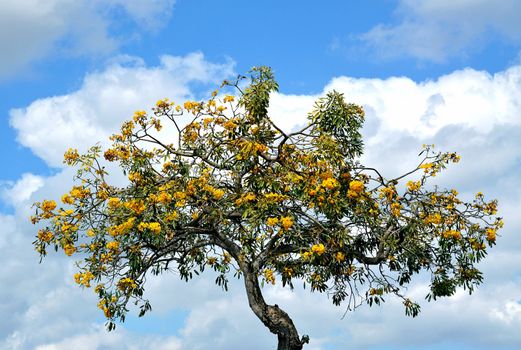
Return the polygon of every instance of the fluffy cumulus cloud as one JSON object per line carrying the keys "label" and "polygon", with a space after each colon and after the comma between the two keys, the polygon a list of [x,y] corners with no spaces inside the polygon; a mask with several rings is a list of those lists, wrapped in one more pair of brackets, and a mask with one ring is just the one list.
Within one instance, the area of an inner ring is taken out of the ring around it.
{"label": "fluffy cumulus cloud", "polygon": [[135,110],[150,108],[160,98],[167,97],[175,101],[193,98],[191,87],[193,83],[218,85],[220,81],[233,73],[233,62],[229,61],[221,64],[207,62],[201,53],[194,53],[183,57],[165,56],[161,57],[159,66],[149,68],[139,59],[128,57],[121,57],[103,71],[87,75],[80,89],[71,94],[40,99],[35,101],[25,108],[12,110],[10,122],[13,127],[18,130],[18,142],[31,149],[51,166],[60,167],[63,153],[69,145],[73,145],[82,151],[98,142],[107,140],[109,135],[117,131],[122,121],[130,118]]}
{"label": "fluffy cumulus cloud", "polygon": [[77,55],[106,54],[116,49],[120,44],[112,28],[115,21],[128,20],[139,28],[155,30],[170,18],[175,0],[155,0],[151,1],[137,0],[124,1],[120,0],[103,1],[99,0],[49,0],[44,2],[36,0],[5,0],[0,3],[0,44],[4,53],[0,58],[0,78],[7,76],[20,69],[27,64],[52,53],[70,54]]}
{"label": "fluffy cumulus cloud", "polygon": [[[456,347],[508,349],[520,344],[521,310],[521,267],[515,263],[521,261],[521,240],[515,233],[521,229],[518,211],[521,195],[521,106],[517,99],[521,91],[521,66],[515,66],[494,75],[469,69],[451,73],[433,81],[417,82],[401,77],[377,79],[334,78],[323,90],[335,89],[343,93],[349,101],[363,105],[367,113],[367,122],[363,131],[367,146],[363,161],[392,176],[416,164],[421,143],[436,143],[440,149],[460,151],[463,160],[435,180],[442,186],[455,186],[467,197],[480,190],[499,199],[506,224],[503,235],[482,266],[487,282],[470,298],[463,290],[450,298],[434,303],[423,303],[423,312],[418,319],[405,318],[400,301],[391,299],[380,308],[363,307],[341,319],[344,309],[333,307],[327,297],[298,288],[292,292],[278,286],[265,288],[267,300],[287,310],[301,332],[311,336],[310,349],[353,349],[442,347],[444,343]],[[75,267],[60,254],[52,254],[38,267],[36,254],[30,250],[35,230],[26,222],[32,200],[57,197],[71,185],[71,170],[61,170],[55,175],[47,178],[26,174],[2,196],[16,208],[15,214],[0,216],[0,280],[10,288],[0,288],[0,314],[13,315],[10,323],[0,323],[0,347],[10,349],[55,349],[78,348],[90,344],[91,348],[130,348],[199,349],[240,349],[246,344],[253,349],[274,348],[275,339],[250,312],[240,280],[232,282],[228,294],[214,285],[215,275],[200,276],[189,283],[181,282],[172,274],[150,278],[147,294],[155,310],[148,317],[138,320],[132,318],[115,333],[106,334],[101,327],[101,320],[93,293],[74,287],[71,276]],[[233,65],[208,63],[200,54],[183,57],[164,57],[158,67],[148,67],[142,63],[130,64],[117,63],[100,72],[89,74],[78,91],[66,95],[38,100],[26,107],[11,112],[11,122],[17,131],[19,141],[51,165],[59,166],[64,149],[71,145],[85,147],[115,131],[118,124],[137,108],[149,105],[160,97],[189,98],[194,95],[191,82],[215,83],[231,74]],[[317,96],[297,96],[278,93],[273,95],[270,114],[288,130],[303,123]],[[156,321],[173,313],[187,315],[180,327],[167,335],[159,333]],[[408,294],[421,301],[427,289],[424,276],[409,288]],[[142,325],[143,331],[133,330],[134,321]]]}
{"label": "fluffy cumulus cloud", "polygon": [[360,38],[381,57],[391,58],[405,55],[423,60],[442,62],[450,57],[463,55],[469,51],[482,49],[491,40],[492,34],[500,37],[505,42],[516,45],[521,44],[521,2],[514,0],[495,1],[479,0],[470,1],[466,0],[400,0],[395,14],[399,22],[395,24],[380,24],[363,34]]}

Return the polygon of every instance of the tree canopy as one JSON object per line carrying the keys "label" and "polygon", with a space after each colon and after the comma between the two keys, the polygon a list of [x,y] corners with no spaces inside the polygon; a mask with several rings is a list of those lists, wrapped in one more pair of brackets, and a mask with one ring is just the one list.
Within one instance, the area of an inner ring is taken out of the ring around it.
{"label": "tree canopy", "polygon": [[[131,120],[124,122],[119,133],[112,136],[113,145],[106,150],[97,144],[84,154],[72,148],[65,153],[64,162],[78,168],[75,187],[61,197],[61,205],[50,199],[35,203],[34,224],[43,221],[34,245],[43,258],[50,246],[79,260],[75,281],[83,287],[94,287],[110,331],[118,320],[124,321],[129,302],[136,302],[142,315],[152,308],[144,296],[147,275],[173,270],[185,281],[209,268],[218,272],[216,283],[226,289],[230,275],[243,279],[251,309],[267,328],[278,337],[279,349],[301,349],[308,339],[299,335],[289,315],[276,305],[268,305],[262,296],[262,285],[280,283],[290,289],[295,282],[304,283],[311,291],[327,293],[334,304],[353,309],[363,303],[380,304],[388,294],[403,299],[406,314],[416,316],[420,305],[406,297],[404,289],[414,275],[423,270],[431,274],[428,300],[451,295],[461,286],[471,292],[483,279],[476,265],[496,241],[496,233],[504,223],[496,216],[497,201],[486,201],[481,192],[468,202],[459,199],[457,190],[434,187],[428,182],[448,164],[460,161],[457,153],[436,152],[433,146],[423,146],[416,167],[396,178],[386,178],[376,169],[362,165],[359,159],[363,151],[361,130],[365,113],[360,106],[345,102],[343,94],[334,91],[318,99],[305,124],[292,131],[282,130],[268,114],[270,95],[278,86],[269,67],[259,67],[235,81],[225,81],[221,87],[228,95],[216,89],[208,101],[188,101],[181,105],[163,98],[150,112],[136,111]],[[127,185],[120,187],[110,184],[106,161],[116,163],[128,178]]]}

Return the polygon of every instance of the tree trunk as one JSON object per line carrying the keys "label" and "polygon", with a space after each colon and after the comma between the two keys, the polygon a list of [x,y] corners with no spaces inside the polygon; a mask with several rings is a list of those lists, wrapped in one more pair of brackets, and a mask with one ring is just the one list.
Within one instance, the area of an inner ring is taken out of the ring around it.
{"label": "tree trunk", "polygon": [[276,305],[267,305],[262,295],[257,276],[250,264],[241,262],[241,269],[244,275],[245,286],[250,307],[255,314],[268,329],[278,337],[278,345],[277,350],[302,350],[304,343],[307,343],[307,339],[300,340],[297,330],[288,314],[282,310]]}

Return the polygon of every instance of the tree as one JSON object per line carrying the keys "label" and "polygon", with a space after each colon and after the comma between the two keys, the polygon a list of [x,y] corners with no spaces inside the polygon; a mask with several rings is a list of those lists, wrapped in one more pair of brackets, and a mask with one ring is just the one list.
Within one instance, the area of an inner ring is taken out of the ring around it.
{"label": "tree", "polygon": [[[504,224],[496,215],[497,201],[486,202],[480,192],[469,203],[459,199],[457,191],[434,188],[427,182],[451,162],[459,162],[458,154],[435,152],[433,146],[424,146],[417,167],[399,177],[386,179],[376,169],[362,165],[358,160],[364,148],[360,131],[364,118],[362,107],[345,102],[342,94],[333,91],[318,100],[305,125],[299,131],[287,132],[278,127],[268,115],[270,93],[278,89],[270,68],[252,68],[249,78],[240,77],[234,82],[224,82],[221,88],[232,90],[234,95],[224,95],[216,90],[207,102],[188,101],[181,106],[166,99],[158,101],[151,115],[144,111],[135,112],[133,119],[124,123],[120,133],[112,136],[113,145],[104,151],[98,144],[81,156],[74,148],[65,152],[64,163],[78,167],[77,185],[62,197],[60,208],[53,199],[35,203],[34,223],[44,220],[34,245],[43,258],[50,245],[68,255],[82,255],[75,281],[86,288],[94,285],[110,331],[117,320],[124,321],[130,300],[140,307],[140,317],[152,308],[143,296],[147,274],[175,270],[186,282],[209,267],[218,272],[216,283],[226,289],[230,273],[242,279],[252,311],[278,339],[278,349],[302,349],[309,337],[300,337],[291,317],[276,305],[269,305],[262,296],[262,285],[279,283],[292,289],[294,281],[303,282],[311,291],[328,293],[335,305],[343,304],[351,310],[364,303],[380,304],[388,294],[403,299],[406,315],[416,316],[421,308],[402,291],[415,274],[425,270],[432,275],[428,300],[453,295],[460,285],[471,293],[482,280],[482,274],[475,266],[495,243],[497,230]],[[105,162],[115,162],[128,178],[127,186],[111,186]]]}

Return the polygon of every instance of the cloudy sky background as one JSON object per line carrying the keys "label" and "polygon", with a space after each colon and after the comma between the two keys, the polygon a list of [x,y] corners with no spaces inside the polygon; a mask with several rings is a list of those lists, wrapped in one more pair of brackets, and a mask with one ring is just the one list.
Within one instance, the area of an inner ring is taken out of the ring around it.
{"label": "cloudy sky background", "polygon": [[[435,143],[440,150],[459,151],[463,160],[435,179],[440,186],[456,188],[467,198],[479,191],[499,200],[506,227],[482,267],[486,281],[472,297],[463,292],[437,303],[422,303],[422,313],[415,319],[406,318],[400,301],[391,299],[380,308],[362,307],[342,319],[345,309],[333,307],[327,297],[298,289],[293,292],[272,286],[264,288],[267,299],[289,311],[301,333],[310,335],[312,341],[306,349],[320,350],[345,349],[518,349],[521,345],[521,150],[521,5],[519,1],[454,0],[382,1],[373,7],[354,1],[326,1],[318,8],[316,1],[269,1],[257,2],[185,0],[75,0],[5,0],[0,3],[0,43],[4,53],[0,57],[0,150],[3,162],[0,181],[0,348],[4,349],[266,349],[275,348],[275,339],[249,311],[241,282],[233,282],[227,294],[214,285],[211,273],[186,284],[172,274],[149,280],[148,294],[154,311],[139,320],[134,313],[115,332],[106,333],[93,291],[80,289],[73,283],[74,264],[62,254],[51,254],[41,265],[31,246],[36,231],[28,221],[31,203],[42,198],[57,198],[72,186],[73,170],[62,168],[62,154],[70,145],[82,150],[98,141],[103,141],[135,110],[152,106],[158,98],[168,97],[176,101],[203,98],[224,79],[231,78],[255,65],[272,65],[280,84],[280,92],[272,96],[270,114],[287,130],[303,122],[315,99],[332,89],[343,92],[348,100],[365,106],[367,116],[364,134],[366,145],[364,163],[383,169],[389,178],[414,165],[423,143]],[[422,301],[427,289],[421,275],[407,293]]]}

